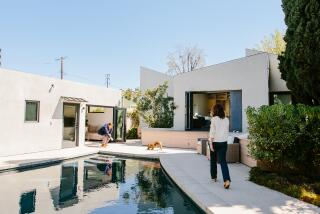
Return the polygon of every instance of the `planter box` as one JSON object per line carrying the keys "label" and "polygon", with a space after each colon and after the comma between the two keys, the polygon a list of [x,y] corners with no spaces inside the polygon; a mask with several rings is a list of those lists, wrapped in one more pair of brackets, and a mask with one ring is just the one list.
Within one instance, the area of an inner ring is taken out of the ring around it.
{"label": "planter box", "polygon": [[208,136],[208,132],[206,131],[179,131],[170,129],[150,128],[145,128],[141,130],[141,137],[142,145],[146,145],[150,143],[154,143],[156,141],[161,141],[164,147],[173,147],[178,148],[193,149],[197,149],[197,143],[199,138],[207,138]]}
{"label": "planter box", "polygon": [[249,143],[248,139],[240,139],[240,153],[241,163],[242,163],[250,167],[256,167],[257,165],[257,160],[254,159],[249,153],[249,151],[247,147]]}

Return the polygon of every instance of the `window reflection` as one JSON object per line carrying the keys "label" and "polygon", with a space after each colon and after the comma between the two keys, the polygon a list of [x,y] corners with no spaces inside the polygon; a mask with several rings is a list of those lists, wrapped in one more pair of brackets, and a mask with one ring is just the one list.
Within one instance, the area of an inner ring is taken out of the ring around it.
{"label": "window reflection", "polygon": [[66,164],[62,165],[61,171],[60,186],[57,187],[51,190],[50,190],[53,201],[54,206],[56,210],[74,205],[74,204],[78,203],[77,189],[78,183],[78,168],[77,163],[74,163],[70,164]]}

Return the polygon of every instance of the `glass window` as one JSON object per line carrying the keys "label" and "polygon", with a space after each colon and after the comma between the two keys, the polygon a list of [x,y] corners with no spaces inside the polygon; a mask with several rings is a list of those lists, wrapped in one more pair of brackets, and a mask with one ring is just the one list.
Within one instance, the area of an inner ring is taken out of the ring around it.
{"label": "glass window", "polygon": [[89,106],[88,109],[88,113],[104,113],[105,109],[104,107],[94,106]]}
{"label": "glass window", "polygon": [[22,193],[20,196],[20,213],[22,214],[31,213],[35,212],[35,208],[36,194],[36,190],[31,190],[33,191]]}
{"label": "glass window", "polygon": [[25,117],[25,121],[28,122],[38,122],[39,120],[39,102],[37,101],[26,101],[26,106]]}
{"label": "glass window", "polygon": [[271,99],[272,99],[270,104],[272,105],[273,104],[292,104],[292,99],[291,94],[287,93],[274,93],[271,95]]}

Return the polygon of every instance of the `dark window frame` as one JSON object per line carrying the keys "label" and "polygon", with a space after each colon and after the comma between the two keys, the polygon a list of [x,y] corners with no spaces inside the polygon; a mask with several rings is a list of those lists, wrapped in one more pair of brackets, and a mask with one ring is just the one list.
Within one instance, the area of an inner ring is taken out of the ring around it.
{"label": "dark window frame", "polygon": [[[27,123],[39,123],[40,119],[39,117],[40,115],[40,101],[34,100],[25,100],[25,109],[24,122]],[[38,104],[35,106],[37,106],[36,111],[37,111],[36,113],[37,119],[35,120],[27,120],[27,103],[34,103]]]}
{"label": "dark window frame", "polygon": [[25,192],[20,195],[20,203],[19,201],[20,209],[20,213],[34,213],[36,208],[36,189],[34,189],[28,192]]}
{"label": "dark window frame", "polygon": [[[241,92],[241,106],[242,108],[243,99],[242,95],[243,89],[238,89],[240,90],[216,90],[210,91],[212,90],[204,91],[185,91],[185,122],[184,120],[185,127],[185,131],[209,131],[211,127],[205,128],[194,128],[193,120],[191,119],[193,114],[193,103],[194,103],[193,99],[193,95],[196,94],[212,94],[225,93],[229,93],[230,95],[231,96],[231,92]],[[232,117],[231,112],[231,97],[230,98],[230,117],[229,115],[230,124],[229,131],[231,132],[236,130],[242,132],[243,114],[241,109],[240,123],[239,124],[241,128],[239,129],[232,129],[231,121]]]}
{"label": "dark window frame", "polygon": [[292,105],[293,104],[297,103],[294,101],[294,97],[293,97],[291,92],[289,91],[279,91],[277,92],[269,92],[269,105],[274,105],[274,95],[278,95],[276,94],[283,95],[290,95]]}
{"label": "dark window frame", "polygon": [[97,106],[91,105],[89,106],[88,107],[88,113],[92,113],[101,114],[101,113],[104,114],[105,112],[104,110],[103,112],[101,111],[102,112],[93,111],[92,108],[105,108],[101,106]]}

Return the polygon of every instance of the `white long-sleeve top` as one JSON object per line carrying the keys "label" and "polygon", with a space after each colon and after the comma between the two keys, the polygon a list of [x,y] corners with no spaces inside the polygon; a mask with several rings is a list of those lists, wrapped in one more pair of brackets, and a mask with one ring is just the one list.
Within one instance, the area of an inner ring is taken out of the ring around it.
{"label": "white long-sleeve top", "polygon": [[226,117],[223,119],[217,116],[216,116],[211,119],[211,122],[209,136],[213,141],[214,142],[224,142],[228,140],[229,128],[229,119]]}

